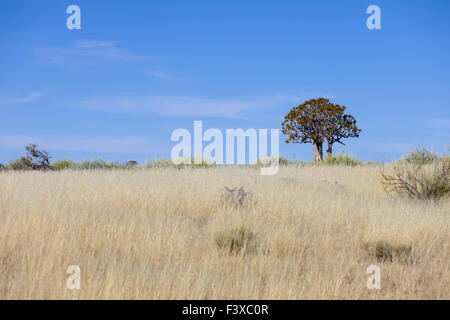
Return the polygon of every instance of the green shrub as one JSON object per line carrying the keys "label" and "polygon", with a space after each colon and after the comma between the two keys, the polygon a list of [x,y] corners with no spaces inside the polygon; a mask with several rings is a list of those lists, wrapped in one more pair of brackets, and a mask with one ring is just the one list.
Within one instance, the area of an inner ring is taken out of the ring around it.
{"label": "green shrub", "polygon": [[185,168],[208,168],[216,166],[212,161],[207,161],[202,159],[201,163],[195,163],[194,158],[195,157],[191,157],[187,162],[189,163],[183,163],[186,162],[183,158],[175,159],[175,161],[168,159],[157,159],[159,158],[154,159],[150,162],[145,164],[143,168],[176,168],[180,169]]}
{"label": "green shrub", "polygon": [[386,192],[393,192],[413,198],[420,199],[433,199],[435,200],[450,195],[450,158],[441,158],[429,164],[401,164],[394,166],[394,175],[387,175],[382,172],[381,174],[383,178],[382,183]]}
{"label": "green shrub", "polygon": [[419,166],[431,163],[437,160],[438,158],[437,154],[435,152],[427,150],[422,146],[420,146],[413,150],[408,154],[401,159],[400,161],[406,163],[406,164],[419,165]]}
{"label": "green shrub", "polygon": [[127,167],[128,166],[115,162],[107,162],[103,160],[98,159],[96,160],[85,160],[80,163],[76,163],[75,166],[76,169],[87,170],[109,169],[126,169]]}
{"label": "green shrub", "polygon": [[329,165],[335,165],[352,166],[356,166],[361,164],[363,163],[359,160],[347,154],[338,154],[335,156],[328,156],[321,162],[318,164]]}
{"label": "green shrub", "polygon": [[52,168],[56,170],[73,169],[77,166],[76,165],[73,161],[67,159],[63,159],[61,160],[57,160],[52,163],[51,164]]}
{"label": "green shrub", "polygon": [[145,166],[148,168],[170,168],[175,167],[175,164],[169,159],[161,159],[158,158],[154,159],[149,163]]}
{"label": "green shrub", "polygon": [[145,163],[143,166],[143,167],[147,169],[154,168],[168,168],[173,166],[170,160],[155,158],[157,159],[154,159],[150,162]]}
{"label": "green shrub", "polygon": [[22,160],[22,158],[18,159],[9,161],[7,168],[11,170],[29,170],[29,169],[26,165]]}
{"label": "green shrub", "polygon": [[[189,159],[191,160],[185,161],[186,158],[180,158],[172,160],[169,160],[172,166],[179,169],[184,168],[208,168],[213,167],[216,165],[215,164],[212,160],[200,159],[192,157]],[[198,163],[194,163],[196,162],[196,159]]]}
{"label": "green shrub", "polygon": [[215,242],[218,247],[230,253],[236,253],[242,251],[246,253],[252,252],[256,250],[256,235],[252,231],[242,227],[239,228],[237,228],[220,232],[216,234],[215,238]]}

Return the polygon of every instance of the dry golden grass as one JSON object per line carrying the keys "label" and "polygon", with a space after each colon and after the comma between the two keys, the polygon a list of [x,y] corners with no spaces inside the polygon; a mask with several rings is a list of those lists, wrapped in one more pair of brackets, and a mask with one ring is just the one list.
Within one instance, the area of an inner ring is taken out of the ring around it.
{"label": "dry golden grass", "polygon": [[[0,172],[0,299],[388,299],[450,299],[450,206],[449,198],[436,203],[388,197],[382,189],[378,166],[349,167],[320,167],[283,167],[276,176],[260,176],[258,170],[250,168],[172,169],[109,171]],[[256,250],[233,253],[219,248],[214,240],[217,235],[242,226],[256,235]],[[257,202],[246,209],[222,204],[219,195],[223,187],[243,186],[252,192]],[[409,259],[378,259],[371,249],[381,245],[407,252]],[[366,268],[373,263],[381,268],[381,290],[366,289]],[[78,265],[81,269],[81,290],[67,290],[66,285],[68,265]]]}

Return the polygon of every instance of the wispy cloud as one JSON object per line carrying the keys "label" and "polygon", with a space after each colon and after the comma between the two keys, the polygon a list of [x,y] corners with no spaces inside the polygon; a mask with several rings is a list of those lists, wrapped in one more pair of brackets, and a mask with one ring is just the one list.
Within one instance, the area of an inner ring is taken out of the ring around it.
{"label": "wispy cloud", "polygon": [[1,95],[0,96],[0,106],[3,105],[10,105],[26,103],[34,101],[44,96],[44,93],[40,91],[35,91],[37,92],[32,92],[24,96],[18,97],[19,96],[13,97],[8,97]]}
{"label": "wispy cloud", "polygon": [[82,40],[67,46],[46,46],[36,47],[32,49],[33,53],[43,61],[50,64],[68,67],[77,67],[89,65],[103,61],[142,61],[147,59],[147,57],[133,53],[119,47],[117,42],[113,41],[99,40]]}
{"label": "wispy cloud", "polygon": [[0,147],[5,148],[23,148],[23,146],[29,143],[35,143],[44,149],[50,151],[54,150],[71,151],[79,151],[99,153],[137,154],[149,154],[153,152],[158,151],[161,147],[159,142],[150,140],[142,137],[101,138],[94,138],[62,137],[33,136],[29,135],[8,135],[6,136],[0,136]]}
{"label": "wispy cloud", "polygon": [[286,104],[302,101],[307,96],[294,96],[278,94],[262,96],[235,98],[211,98],[192,96],[146,95],[129,95],[100,96],[94,97],[80,102],[77,106],[93,110],[97,110],[106,112],[127,113],[135,113],[154,114],[164,116],[197,117],[241,118],[245,118],[245,113],[251,110],[258,110],[260,112]]}

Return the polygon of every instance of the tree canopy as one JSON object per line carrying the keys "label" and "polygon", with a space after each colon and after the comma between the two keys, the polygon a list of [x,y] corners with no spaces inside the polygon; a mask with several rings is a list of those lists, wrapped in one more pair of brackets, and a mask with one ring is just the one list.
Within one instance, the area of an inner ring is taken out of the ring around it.
{"label": "tree canopy", "polygon": [[288,136],[286,143],[312,143],[314,150],[314,162],[323,160],[323,143],[327,141],[327,154],[332,155],[332,145],[337,142],[343,144],[342,139],[353,137],[358,137],[361,130],[357,127],[355,118],[349,114],[345,114],[346,107],[338,104],[334,104],[325,98],[319,98],[317,99],[311,99],[291,109],[289,113],[284,117],[285,119],[282,124],[282,132]]}

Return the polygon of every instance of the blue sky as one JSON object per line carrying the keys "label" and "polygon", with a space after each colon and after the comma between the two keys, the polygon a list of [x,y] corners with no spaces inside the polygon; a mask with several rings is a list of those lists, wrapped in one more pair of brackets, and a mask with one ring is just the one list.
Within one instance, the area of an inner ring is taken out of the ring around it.
{"label": "blue sky", "polygon": [[[450,141],[450,1],[419,1],[147,1],[5,0],[0,2],[0,162],[4,163],[23,154],[23,145],[32,141],[51,153],[53,158],[127,160],[145,161],[157,157],[168,157],[175,143],[169,140],[175,128],[185,128],[193,132],[193,120],[202,120],[204,129],[279,128],[284,116],[291,108],[307,99],[322,96],[346,106],[363,130],[359,139],[348,139],[345,146],[336,146],[335,151],[348,152],[363,160],[390,161],[420,144],[442,153],[449,149]],[[297,159],[312,160],[312,145],[287,145],[280,136],[280,153]],[[381,30],[368,30],[366,8],[372,3],[381,7]],[[66,9],[71,3],[81,7],[81,30],[68,30]]]}

